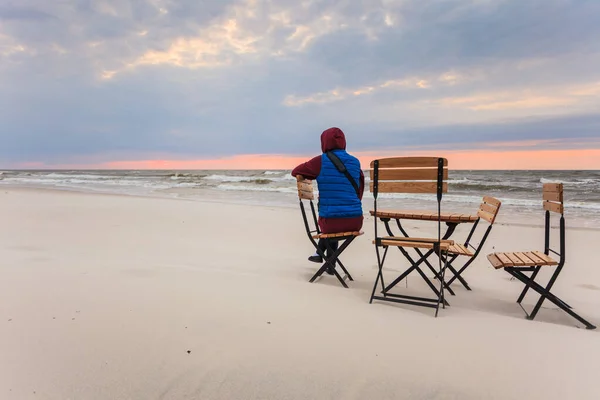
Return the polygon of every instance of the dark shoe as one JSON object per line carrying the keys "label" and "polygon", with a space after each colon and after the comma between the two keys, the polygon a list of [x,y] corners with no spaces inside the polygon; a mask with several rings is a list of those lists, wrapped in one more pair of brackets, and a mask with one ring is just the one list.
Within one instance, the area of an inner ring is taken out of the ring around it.
{"label": "dark shoe", "polygon": [[317,255],[313,255],[313,256],[308,257],[308,260],[312,262],[318,263],[322,263],[323,261],[321,256]]}
{"label": "dark shoe", "polygon": [[334,271],[333,268],[329,267],[326,270],[327,274],[332,275],[334,275]]}

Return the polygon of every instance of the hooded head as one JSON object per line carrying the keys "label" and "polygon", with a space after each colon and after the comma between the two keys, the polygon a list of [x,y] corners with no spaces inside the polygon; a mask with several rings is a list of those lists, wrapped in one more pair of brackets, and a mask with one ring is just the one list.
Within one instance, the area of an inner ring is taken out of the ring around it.
{"label": "hooded head", "polygon": [[345,136],[342,130],[336,127],[332,127],[324,131],[321,136],[321,148],[323,153],[328,151],[340,149],[345,151],[346,145],[346,141]]}

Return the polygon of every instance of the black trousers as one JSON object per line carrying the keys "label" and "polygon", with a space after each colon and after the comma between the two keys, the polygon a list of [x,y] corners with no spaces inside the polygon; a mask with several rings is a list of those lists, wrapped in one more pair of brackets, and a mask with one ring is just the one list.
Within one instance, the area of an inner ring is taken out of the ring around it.
{"label": "black trousers", "polygon": [[[338,249],[338,241],[336,240],[323,239],[319,239],[318,243],[317,243],[320,250],[324,252],[325,252],[327,248],[326,243],[327,240],[329,240],[329,243],[332,250],[335,251]],[[331,252],[327,252],[327,256],[332,256]]]}

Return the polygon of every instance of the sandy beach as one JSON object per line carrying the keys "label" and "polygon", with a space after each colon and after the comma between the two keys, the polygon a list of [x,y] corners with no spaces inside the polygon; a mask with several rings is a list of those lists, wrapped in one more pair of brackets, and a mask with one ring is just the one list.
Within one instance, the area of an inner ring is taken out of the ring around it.
{"label": "sandy beach", "polygon": [[[344,253],[343,260],[355,279],[346,290],[330,275],[312,284],[307,282],[318,266],[305,260],[314,251],[305,235],[299,209],[125,196],[4,188],[0,193],[0,399],[579,399],[597,399],[600,395],[600,330],[589,331],[547,301],[535,321],[528,321],[515,301],[522,286],[502,270],[494,270],[482,255],[465,274],[474,291],[468,292],[456,284],[456,296],[447,298],[452,303],[435,318],[431,309],[368,301],[376,273],[372,219],[366,217],[363,235]],[[595,251],[600,239],[599,230],[567,229],[567,263],[554,291],[591,323],[600,324],[600,276]],[[483,252],[543,249],[543,231],[540,227],[496,225]],[[428,289],[416,275],[408,280],[408,289],[426,295]],[[396,251],[388,262],[391,270],[402,270],[406,263]],[[524,305],[531,307],[536,298],[530,295]],[[466,230],[460,230],[454,238],[464,238]],[[427,234],[430,227],[414,224]]]}

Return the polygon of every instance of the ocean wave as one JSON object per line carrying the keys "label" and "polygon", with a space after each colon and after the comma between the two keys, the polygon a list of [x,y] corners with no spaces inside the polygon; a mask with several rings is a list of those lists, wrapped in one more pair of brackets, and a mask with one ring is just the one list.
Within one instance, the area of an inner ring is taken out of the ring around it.
{"label": "ocean wave", "polygon": [[253,182],[259,184],[271,183],[276,182],[295,182],[295,178],[290,175],[283,176],[281,177],[277,177],[270,175],[269,178],[263,178],[259,176],[246,176],[224,175],[209,175],[204,177],[203,179],[211,181],[224,182],[229,182],[233,183],[237,182],[242,183],[248,183]]}
{"label": "ocean wave", "polygon": [[223,184],[217,185],[217,189],[228,191],[244,191],[267,192],[271,192],[288,193],[297,194],[297,188],[281,187],[271,187],[255,186],[239,185]]}
{"label": "ocean wave", "polygon": [[107,187],[137,187],[157,189],[165,189],[171,187],[171,185],[164,183],[145,180],[121,179],[100,180],[96,179],[66,178],[59,178],[55,177],[51,178],[29,177],[13,177],[4,179],[4,183],[10,183],[30,185],[34,186],[38,185],[43,186],[55,186],[59,187],[63,186],[68,187],[84,187],[89,188],[94,186]]}
{"label": "ocean wave", "polygon": [[477,181],[473,181],[467,178],[461,178],[457,179],[448,179],[447,182],[449,184],[476,184]]}
{"label": "ocean wave", "polygon": [[540,183],[544,184],[548,183],[552,183],[568,185],[599,185],[600,183],[600,179],[586,178],[588,179],[578,179],[574,181],[555,179],[545,178],[541,178]]}
{"label": "ocean wave", "polygon": [[[176,187],[184,188],[199,187],[205,186],[201,184],[202,183],[196,182],[178,182],[176,185]],[[170,185],[169,187],[171,187]]]}
{"label": "ocean wave", "polygon": [[246,176],[240,176],[220,175],[208,175],[202,179],[214,181],[229,182],[242,182],[247,180],[251,178],[252,177]]}
{"label": "ocean wave", "polygon": [[282,171],[266,171],[262,174],[267,175],[280,175],[286,172]]}
{"label": "ocean wave", "polygon": [[571,208],[575,208],[593,210],[599,210],[600,212],[600,203],[582,202],[573,202],[565,201],[564,205],[565,209]]}
{"label": "ocean wave", "polygon": [[504,185],[495,183],[475,182],[471,183],[449,183],[449,190],[454,191],[454,190],[475,191],[500,192],[498,191],[509,192],[537,192],[539,188],[531,187],[526,187],[511,185]]}
{"label": "ocean wave", "polygon": [[47,177],[51,179],[80,179],[95,180],[110,179],[114,179],[114,176],[99,174],[80,174],[50,173],[46,175],[40,175]]}
{"label": "ocean wave", "polygon": [[240,181],[243,183],[253,183],[261,185],[269,184],[273,182],[274,181],[270,179],[259,178],[255,179],[252,179]]}
{"label": "ocean wave", "polygon": [[208,175],[204,173],[193,173],[187,172],[181,173],[183,172],[176,172],[169,175],[167,176],[172,180],[182,180],[180,179],[188,180],[201,179],[207,177]]}

